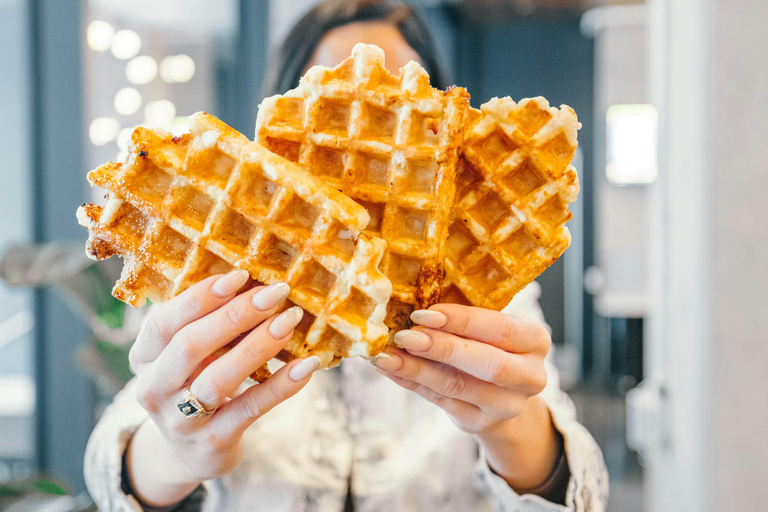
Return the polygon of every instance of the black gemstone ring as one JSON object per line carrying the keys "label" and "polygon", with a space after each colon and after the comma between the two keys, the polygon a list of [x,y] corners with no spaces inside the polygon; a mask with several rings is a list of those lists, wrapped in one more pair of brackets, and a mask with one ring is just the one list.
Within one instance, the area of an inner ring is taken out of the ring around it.
{"label": "black gemstone ring", "polygon": [[207,411],[187,387],[184,391],[182,399],[177,405],[179,409],[187,418],[202,417],[215,413],[216,407],[211,411]]}

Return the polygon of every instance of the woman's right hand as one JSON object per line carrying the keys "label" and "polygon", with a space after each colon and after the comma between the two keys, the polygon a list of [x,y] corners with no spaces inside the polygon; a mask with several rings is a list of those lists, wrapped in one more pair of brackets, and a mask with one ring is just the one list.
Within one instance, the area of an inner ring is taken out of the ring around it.
{"label": "woman's right hand", "polygon": [[[277,354],[291,338],[294,328],[302,318],[303,310],[296,306],[276,315],[277,308],[288,295],[288,285],[282,283],[252,289],[236,296],[236,291],[246,283],[249,274],[243,270],[236,270],[228,274],[210,277],[160,305],[149,315],[130,353],[131,368],[137,376],[136,398],[152,419],[140,425],[129,446],[127,460],[131,482],[138,499],[148,505],[163,506],[179,502],[203,481],[224,475],[232,471],[242,458],[244,430],[275,406],[298,392],[309,381],[320,360],[316,357],[290,362],[263,383],[249,388],[240,395],[234,396],[238,387],[250,374]],[[211,415],[188,418],[177,407],[187,387]],[[218,359],[212,357],[212,353],[247,332],[234,348]]]}

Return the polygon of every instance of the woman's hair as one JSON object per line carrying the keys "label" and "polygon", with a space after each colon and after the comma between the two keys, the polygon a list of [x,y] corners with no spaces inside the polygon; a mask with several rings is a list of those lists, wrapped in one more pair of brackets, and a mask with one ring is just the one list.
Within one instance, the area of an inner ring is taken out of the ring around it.
{"label": "woman's hair", "polygon": [[440,63],[433,41],[424,22],[413,9],[398,1],[380,0],[325,0],[315,7],[300,19],[290,32],[269,64],[262,89],[263,97],[285,92],[297,86],[321,39],[332,29],[354,22],[385,21],[392,23],[399,31],[405,40],[420,57],[422,65],[429,74],[434,87],[444,90],[447,86],[445,71]]}

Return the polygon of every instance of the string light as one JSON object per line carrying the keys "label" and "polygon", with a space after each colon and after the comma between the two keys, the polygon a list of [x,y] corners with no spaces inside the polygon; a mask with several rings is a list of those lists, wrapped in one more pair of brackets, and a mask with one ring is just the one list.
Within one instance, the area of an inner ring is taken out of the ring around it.
{"label": "string light", "polygon": [[141,40],[138,34],[131,30],[121,30],[114,34],[112,41],[111,48],[112,54],[117,58],[123,60],[129,59],[137,55],[141,48]]}
{"label": "string light", "polygon": [[131,59],[126,66],[126,76],[131,83],[138,85],[148,84],[156,78],[158,70],[157,62],[151,57],[145,55]]}
{"label": "string light", "polygon": [[91,123],[89,127],[89,136],[91,143],[97,146],[102,146],[116,139],[116,137],[120,128],[119,122],[115,119],[110,117],[96,117]]}
{"label": "string light", "polygon": [[103,52],[107,50],[111,47],[113,38],[115,31],[111,24],[98,20],[94,20],[89,23],[87,30],[87,43],[90,49],[94,51]]}

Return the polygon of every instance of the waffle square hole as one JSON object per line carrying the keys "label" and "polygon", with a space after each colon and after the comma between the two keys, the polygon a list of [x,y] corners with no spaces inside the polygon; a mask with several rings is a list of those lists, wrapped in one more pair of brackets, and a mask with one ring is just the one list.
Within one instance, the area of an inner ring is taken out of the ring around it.
{"label": "waffle square hole", "polygon": [[402,303],[393,299],[388,302],[385,320],[385,325],[391,329],[396,330],[400,330],[406,328],[410,325],[410,315],[414,309],[413,305]]}
{"label": "waffle square hole", "polygon": [[455,284],[450,284],[447,289],[443,290],[440,301],[442,303],[449,303],[465,305],[471,306],[472,304]]}
{"label": "waffle square hole", "polygon": [[390,142],[394,139],[397,126],[397,118],[396,113],[389,109],[375,106],[367,103],[363,103],[360,119],[364,120],[364,124],[361,128],[360,134],[360,138],[365,139],[377,139],[386,142]]}
{"label": "waffle square hole", "polygon": [[344,165],[346,158],[345,152],[338,150],[319,146],[314,149],[311,166],[314,175],[326,176],[332,178],[340,179],[344,170]]}
{"label": "waffle square hole", "polygon": [[517,112],[516,116],[519,121],[517,124],[518,128],[530,138],[537,133],[552,117],[551,113],[540,108],[536,101],[530,100],[524,107]]}
{"label": "waffle square hole", "polygon": [[170,291],[173,283],[163,275],[147,267],[142,267],[139,272],[140,277],[136,286],[137,290],[147,289],[146,295],[149,299],[159,301],[167,298],[167,295]]}
{"label": "waffle square hole", "polygon": [[342,315],[350,315],[357,318],[363,322],[367,322],[376,307],[376,302],[352,285],[349,297],[343,302],[339,308]]}
{"label": "waffle square hole", "polygon": [[275,103],[275,111],[278,113],[270,119],[270,125],[286,126],[300,129],[302,125],[304,106],[304,101],[296,98],[290,98],[280,97]]}
{"label": "waffle square hole", "polygon": [[361,170],[361,183],[382,186],[387,186],[389,163],[389,159],[379,156],[371,154],[359,154],[359,167]]}
{"label": "waffle square hole", "polygon": [[457,172],[457,176],[456,203],[465,197],[482,182],[482,176],[480,172],[474,168],[474,166],[462,157],[459,161]]}
{"label": "waffle square hole", "polygon": [[489,232],[493,232],[511,213],[510,209],[501,199],[496,193],[491,191],[483,200],[478,202],[468,213],[479,223],[485,227]]}
{"label": "waffle square hole", "polygon": [[508,273],[490,256],[486,256],[472,269],[466,273],[466,277],[475,285],[472,287],[485,294],[493,292],[499,285],[510,277]]}
{"label": "waffle square hole", "polygon": [[304,283],[300,285],[300,290],[306,293],[322,299],[327,297],[331,293],[336,282],[336,277],[321,265],[313,260],[305,270],[299,281]]}
{"label": "waffle square hole", "polygon": [[281,156],[292,162],[298,162],[300,154],[300,143],[291,141],[282,140],[272,137],[267,137],[263,145],[272,152]]}
{"label": "waffle square hole", "polygon": [[316,122],[313,128],[317,132],[321,131],[334,132],[338,134],[347,132],[350,119],[350,105],[340,101],[323,98],[320,98],[314,106],[315,111],[314,116]]}
{"label": "waffle square hole", "polygon": [[495,167],[512,152],[518,147],[504,134],[500,130],[496,130],[481,143],[482,151],[486,160],[491,167]]}
{"label": "waffle square hole", "polygon": [[429,194],[433,194],[435,179],[438,171],[437,162],[430,160],[407,160],[407,176],[404,186],[405,190]]}
{"label": "waffle square hole", "polygon": [[449,232],[446,244],[448,256],[453,262],[459,262],[474,250],[478,245],[470,232],[463,226],[461,222],[457,221],[449,227]]}
{"label": "waffle square hole", "polygon": [[441,118],[414,111],[412,114],[409,132],[409,144],[435,146],[439,145],[439,135],[441,122]]}
{"label": "waffle square hole", "polygon": [[186,276],[186,280],[193,283],[204,279],[212,275],[219,274],[226,274],[235,268],[218,256],[204,249],[198,249],[197,256],[199,270],[191,275]]}
{"label": "waffle square hole", "polygon": [[143,212],[128,202],[123,202],[119,207],[115,215],[112,226],[119,232],[130,237],[141,240],[147,228],[149,220]]}
{"label": "waffle square hole", "polygon": [[421,267],[421,260],[413,257],[398,254],[390,252],[388,260],[387,271],[387,275],[394,286],[402,285],[409,286],[417,286],[418,280]]}
{"label": "waffle square hole", "polygon": [[208,196],[192,187],[185,187],[173,190],[174,200],[173,214],[181,218],[193,229],[199,232],[203,230],[206,220],[214,205],[213,200]]}
{"label": "waffle square hole", "polygon": [[258,263],[271,269],[280,272],[285,272],[288,270],[298,254],[297,250],[289,244],[271,233],[259,252]]}
{"label": "waffle square hole", "polygon": [[554,227],[556,227],[568,221],[572,216],[560,199],[557,195],[550,199],[538,210],[537,214],[540,219]]}
{"label": "waffle square hole", "polygon": [[319,347],[324,350],[327,348],[332,350],[337,353],[346,353],[353,343],[351,339],[340,333],[329,325],[321,335],[318,343]]}
{"label": "waffle square hole", "polygon": [[507,240],[502,243],[502,247],[512,254],[516,259],[521,259],[539,246],[537,239],[523,228],[520,228],[511,235]]}
{"label": "waffle square hole", "polygon": [[558,161],[560,165],[564,166],[570,162],[575,152],[575,146],[571,145],[564,133],[561,133],[542,146],[542,151]]}
{"label": "waffle square hole", "polygon": [[534,190],[544,185],[546,181],[533,163],[530,158],[526,159],[502,179],[503,183],[520,197],[524,197]]}
{"label": "waffle square hole", "polygon": [[173,176],[155,165],[144,157],[138,158],[144,158],[147,164],[141,171],[131,176],[128,180],[141,197],[153,203],[161,203],[164,197],[171,187],[173,180]]}
{"label": "waffle square hole", "polygon": [[178,268],[182,267],[185,259],[193,248],[193,243],[183,236],[174,230],[168,227],[164,227],[159,235],[155,240],[152,247],[152,251],[174,266]]}
{"label": "waffle square hole", "polygon": [[220,242],[241,254],[246,251],[255,232],[256,228],[250,221],[240,214],[230,209],[225,207],[217,231],[216,235]]}
{"label": "waffle square hole", "polygon": [[382,221],[384,213],[385,205],[381,203],[373,203],[362,201],[358,201],[359,204],[364,207],[369,214],[370,220],[365,230],[376,233],[381,233]]}
{"label": "waffle square hole", "polygon": [[297,196],[294,196],[287,206],[283,209],[281,214],[282,222],[295,228],[306,230],[311,232],[314,224],[320,214],[320,210]]}
{"label": "waffle square hole", "polygon": [[426,239],[427,231],[428,215],[421,211],[405,209],[400,209],[401,222],[402,222],[400,234],[401,237],[419,241],[422,241]]}
{"label": "waffle square hole", "polygon": [[238,208],[252,209],[256,211],[258,215],[262,216],[266,215],[269,210],[272,199],[279,187],[277,184],[267,179],[258,171],[253,177],[238,193]]}
{"label": "waffle square hole", "polygon": [[196,177],[206,181],[216,182],[219,186],[224,187],[229,177],[236,165],[236,160],[216,147],[210,149],[199,151],[193,151],[188,154],[184,172],[187,175]]}
{"label": "waffle square hole", "polygon": [[348,261],[353,257],[356,246],[356,239],[355,232],[348,229],[339,223],[335,223],[330,230],[329,247],[335,251],[343,260]]}

